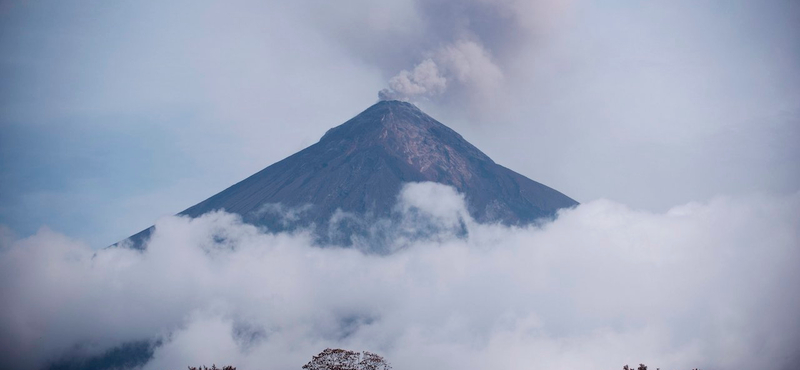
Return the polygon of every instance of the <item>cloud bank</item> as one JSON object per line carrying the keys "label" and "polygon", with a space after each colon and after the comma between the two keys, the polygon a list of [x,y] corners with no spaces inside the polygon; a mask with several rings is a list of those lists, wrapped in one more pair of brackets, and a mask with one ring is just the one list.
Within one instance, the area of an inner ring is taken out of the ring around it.
{"label": "cloud bank", "polygon": [[[640,362],[667,368],[785,368],[799,356],[800,252],[800,193],[785,197],[716,198],[706,203],[691,203],[660,213],[638,211],[608,200],[596,200],[562,212],[555,222],[524,228],[475,224],[465,213],[463,198],[452,189],[435,183],[409,184],[399,196],[398,208],[411,220],[422,215],[441,230],[436,237],[419,238],[385,257],[351,249],[314,247],[308,234],[271,233],[243,223],[236,215],[219,212],[195,218],[163,217],[145,253],[120,248],[95,251],[80,242],[45,229],[30,237],[18,240],[4,231],[0,240],[0,347],[6,365],[32,369],[69,354],[95,355],[125,343],[146,340],[161,343],[144,369],[179,369],[191,364],[229,363],[242,368],[297,369],[326,346],[368,350],[384,355],[396,369],[505,369],[560,368],[607,369]],[[463,221],[467,233],[452,232]]]}

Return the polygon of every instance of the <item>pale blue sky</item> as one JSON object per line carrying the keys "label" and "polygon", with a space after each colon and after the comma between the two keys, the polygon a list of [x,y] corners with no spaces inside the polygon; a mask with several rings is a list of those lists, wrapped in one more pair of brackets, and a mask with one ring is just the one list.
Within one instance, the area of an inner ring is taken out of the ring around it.
{"label": "pale blue sky", "polygon": [[71,2],[3,1],[0,10],[0,223],[25,237],[43,225],[101,248],[152,224],[159,216],[176,213],[314,142],[329,128],[341,123],[376,101],[377,94],[396,73],[465,40],[483,46],[486,64],[473,63],[468,76],[441,95],[417,103],[421,108],[455,129],[498,162],[581,201],[605,197],[639,208],[657,210],[718,195],[797,192],[800,187],[798,168],[800,126],[800,11],[795,1],[622,1],[612,2],[560,1],[479,3],[371,1],[348,2],[171,2]]}

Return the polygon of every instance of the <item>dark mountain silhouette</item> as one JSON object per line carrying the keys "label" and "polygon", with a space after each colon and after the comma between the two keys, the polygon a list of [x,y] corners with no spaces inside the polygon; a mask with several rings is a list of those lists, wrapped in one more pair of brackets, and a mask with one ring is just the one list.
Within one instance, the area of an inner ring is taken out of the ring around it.
{"label": "dark mountain silhouette", "polygon": [[[278,231],[302,227],[313,227],[322,241],[348,244],[346,236],[340,240],[331,240],[326,236],[331,216],[338,210],[375,219],[389,216],[403,183],[429,181],[450,185],[465,195],[470,215],[480,222],[499,222],[505,224],[527,224],[541,218],[553,218],[558,209],[574,206],[578,203],[557,191],[527,178],[498,164],[451,129],[432,118],[410,103],[395,101],[381,101],[343,124],[328,131],[319,142],[266,168],[221,192],[187,209],[179,214],[194,217],[219,209],[238,214],[247,222]],[[152,227],[130,237],[134,247],[140,248],[152,231]],[[339,235],[359,232],[358,228],[349,225]]]}

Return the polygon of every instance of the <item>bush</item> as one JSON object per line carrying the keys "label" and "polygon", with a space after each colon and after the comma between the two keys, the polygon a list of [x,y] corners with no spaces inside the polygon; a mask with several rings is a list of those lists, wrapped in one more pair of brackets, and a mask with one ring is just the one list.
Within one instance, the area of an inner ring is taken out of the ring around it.
{"label": "bush", "polygon": [[384,358],[376,354],[365,351],[360,353],[358,352],[340,349],[334,349],[328,348],[319,354],[312,357],[311,361],[301,368],[305,370],[390,370],[391,366],[386,362]]}
{"label": "bush", "polygon": [[[635,370],[647,370],[647,366],[643,364],[640,364],[638,368]],[[624,365],[623,368],[623,370],[634,370],[634,369],[628,366],[629,365]],[[700,370],[696,368],[694,369],[691,370]],[[658,367],[656,370],[660,370]]]}
{"label": "bush", "polygon": [[191,370],[236,370],[236,368],[232,366],[225,366],[221,368],[217,368],[215,364],[214,365],[213,363],[211,368],[209,368],[205,366],[193,367],[189,366],[188,369]]}

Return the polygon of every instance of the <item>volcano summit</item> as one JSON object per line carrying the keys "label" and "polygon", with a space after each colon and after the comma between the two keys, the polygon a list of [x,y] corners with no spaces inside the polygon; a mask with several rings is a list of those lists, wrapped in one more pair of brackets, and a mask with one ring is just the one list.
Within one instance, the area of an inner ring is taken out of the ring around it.
{"label": "volcano summit", "polygon": [[[464,195],[470,215],[481,223],[526,224],[542,218],[553,218],[559,209],[577,205],[576,201],[553,189],[525,177],[496,163],[450,128],[432,118],[410,103],[397,101],[381,101],[341,125],[331,129],[315,144],[266,168],[221,192],[179,213],[193,218],[220,209],[241,215],[244,221],[276,231],[310,227],[321,241],[347,245],[351,235],[364,232],[364,224],[332,222],[332,217],[338,214],[352,215],[362,220],[390,218],[400,190],[404,183],[429,181],[451,186]],[[155,228],[151,227],[129,238],[135,248],[141,248]]]}

